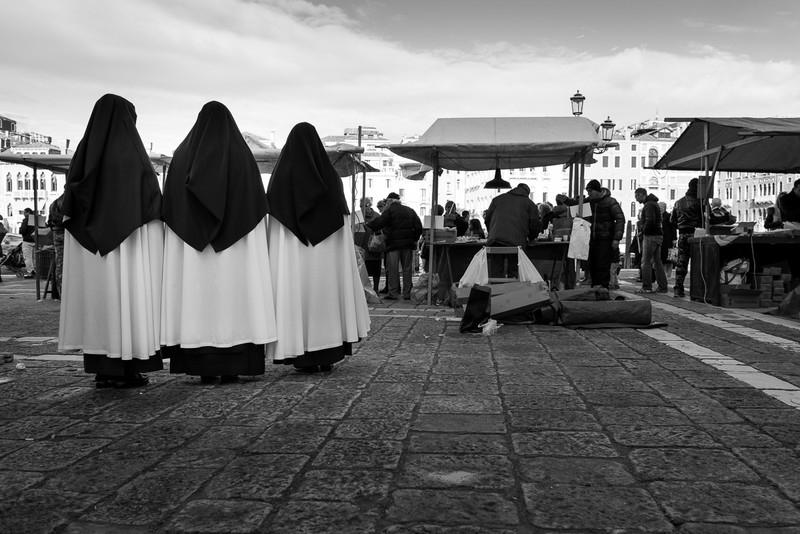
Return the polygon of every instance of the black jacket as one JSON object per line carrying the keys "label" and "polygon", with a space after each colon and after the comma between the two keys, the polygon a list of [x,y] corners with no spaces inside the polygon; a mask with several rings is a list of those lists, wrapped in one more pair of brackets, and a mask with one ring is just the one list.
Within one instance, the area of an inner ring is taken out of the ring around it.
{"label": "black jacket", "polygon": [[374,231],[385,228],[384,233],[386,237],[386,251],[405,249],[415,249],[422,232],[422,224],[417,214],[412,208],[402,205],[398,200],[389,204],[380,216],[371,221],[366,223],[367,227]]}
{"label": "black jacket", "polygon": [[[673,226],[677,227],[678,233],[694,233],[694,229],[702,227],[703,211],[701,200],[692,194],[687,192],[685,196],[676,201],[672,211],[671,222]],[[709,221],[710,224],[721,224],[727,221],[727,217],[717,217],[711,214]],[[706,202],[707,207],[711,206]]]}
{"label": "black jacket", "polygon": [[658,197],[650,193],[646,198],[642,210],[642,231],[643,235],[662,235],[661,213],[658,204]]}
{"label": "black jacket", "polygon": [[593,200],[589,200],[592,211],[592,216],[586,219],[592,223],[591,234],[593,240],[610,241],[621,241],[624,233],[625,221],[625,216],[618,202],[610,195],[610,191],[606,188],[602,188],[600,198]]}
{"label": "black jacket", "polygon": [[540,233],[541,225],[539,216],[538,207],[529,197],[529,190],[524,187],[519,186],[494,198],[491,202],[484,219],[488,232],[487,245],[526,246],[528,240],[534,241]]}

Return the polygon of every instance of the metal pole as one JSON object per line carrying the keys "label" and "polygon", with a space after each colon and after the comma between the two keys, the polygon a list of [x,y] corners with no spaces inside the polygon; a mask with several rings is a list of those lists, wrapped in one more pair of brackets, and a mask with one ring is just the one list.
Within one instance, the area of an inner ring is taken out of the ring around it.
{"label": "metal pole", "polygon": [[39,237],[38,230],[39,224],[38,201],[38,169],[35,163],[33,165],[33,184],[34,206],[34,269],[36,273],[35,279],[36,289],[36,301],[40,300],[41,296],[40,291],[40,275],[41,277],[39,262]]}
{"label": "metal pole", "polygon": [[432,269],[435,264],[434,251],[433,243],[435,239],[435,220],[437,213],[436,207],[438,200],[438,179],[439,167],[438,150],[434,149],[432,161],[433,165],[432,173],[433,177],[432,186],[432,197],[430,214],[429,245],[428,274],[428,301],[427,303],[430,307],[432,299],[432,286],[433,274]]}

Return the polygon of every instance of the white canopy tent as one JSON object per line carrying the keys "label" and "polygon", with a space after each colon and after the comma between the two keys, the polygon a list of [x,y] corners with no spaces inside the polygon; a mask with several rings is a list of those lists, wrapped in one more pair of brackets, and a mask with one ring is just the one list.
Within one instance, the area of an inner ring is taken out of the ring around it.
{"label": "white canopy tent", "polygon": [[[602,141],[598,133],[599,125],[583,117],[574,116],[570,117],[497,117],[475,118],[438,118],[416,142],[386,145],[389,151],[429,167],[433,177],[431,213],[435,213],[435,207],[438,202],[438,182],[440,169],[474,171],[564,165],[570,165],[570,194],[578,196],[584,187],[584,164],[593,162],[593,149],[617,145]],[[414,176],[427,170],[421,166]],[[431,244],[430,261],[433,262],[433,245]],[[431,298],[429,285],[429,304]]]}

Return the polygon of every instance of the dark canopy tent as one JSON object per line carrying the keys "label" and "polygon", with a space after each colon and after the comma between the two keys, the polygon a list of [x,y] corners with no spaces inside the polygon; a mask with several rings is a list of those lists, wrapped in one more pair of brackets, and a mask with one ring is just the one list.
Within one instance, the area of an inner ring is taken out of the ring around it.
{"label": "dark canopy tent", "polygon": [[[583,190],[584,165],[593,162],[593,149],[615,145],[601,140],[598,134],[599,125],[585,118],[575,116],[571,117],[497,117],[475,118],[438,118],[417,141],[410,143],[385,145],[389,150],[398,155],[428,166],[433,172],[431,213],[435,212],[434,207],[438,202],[438,180],[441,169],[465,171],[474,171],[564,165],[570,165],[570,194],[577,195]],[[410,169],[411,179],[421,179],[427,169],[420,166],[416,172]],[[429,261],[433,261],[433,245],[431,245]]]}
{"label": "dark canopy tent", "polygon": [[655,169],[672,170],[749,172],[800,173],[800,118],[757,118],[735,117],[731,118],[666,118],[667,122],[687,122],[691,123],[659,161],[654,165]]}

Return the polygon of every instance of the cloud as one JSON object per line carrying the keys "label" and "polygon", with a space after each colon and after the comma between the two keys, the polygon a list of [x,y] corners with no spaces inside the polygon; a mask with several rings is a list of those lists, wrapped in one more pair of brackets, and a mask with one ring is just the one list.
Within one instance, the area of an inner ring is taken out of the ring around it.
{"label": "cloud", "polygon": [[[642,48],[620,48],[603,54],[578,52],[562,46],[525,46],[504,42],[416,51],[366,34],[338,8],[321,6],[302,0],[139,0],[135,2],[96,0],[40,0],[36,13],[16,1],[3,9],[7,42],[23,43],[18,53],[6,55],[0,69],[0,89],[1,115],[23,118],[31,130],[78,142],[96,99],[108,92],[118,93],[136,104],[142,138],[159,152],[170,153],[188,132],[203,104],[215,99],[229,106],[241,129],[268,137],[273,130],[279,145],[296,122],[311,121],[322,135],[341,134],[344,128],[360,125],[377,127],[394,141],[404,134],[422,133],[437,117],[476,116],[549,116],[570,114],[569,98],[578,88],[587,98],[584,115],[600,123],[608,115],[620,126],[652,116],[655,110],[668,115],[734,115],[775,116],[785,112],[785,102],[797,102],[800,74],[797,61],[759,62],[711,48],[692,47],[690,53],[658,52]],[[36,38],[29,36],[35,26]]]}

